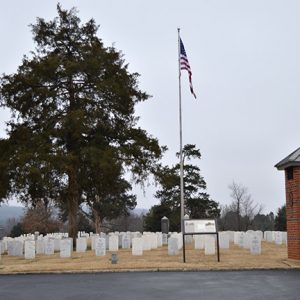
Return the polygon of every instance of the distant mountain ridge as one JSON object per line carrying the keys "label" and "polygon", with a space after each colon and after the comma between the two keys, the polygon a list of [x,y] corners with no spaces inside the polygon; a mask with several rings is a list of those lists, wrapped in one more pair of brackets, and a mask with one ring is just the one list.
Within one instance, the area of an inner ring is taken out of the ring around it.
{"label": "distant mountain ridge", "polygon": [[20,218],[24,213],[24,207],[18,206],[11,206],[4,204],[3,203],[0,207],[0,224],[2,224],[6,223],[7,220],[11,218]]}
{"label": "distant mountain ridge", "polygon": [[149,209],[141,208],[135,208],[132,212],[135,214],[140,216],[141,215],[146,215],[144,214],[148,213]]}
{"label": "distant mountain ridge", "polygon": [[[24,211],[25,207],[19,206],[12,206],[4,204],[3,203],[0,207],[0,224],[5,224],[8,219],[12,218],[16,218],[16,219],[21,217],[24,215]],[[149,209],[139,208],[135,208],[132,212],[137,215],[139,216],[144,215],[149,211]]]}

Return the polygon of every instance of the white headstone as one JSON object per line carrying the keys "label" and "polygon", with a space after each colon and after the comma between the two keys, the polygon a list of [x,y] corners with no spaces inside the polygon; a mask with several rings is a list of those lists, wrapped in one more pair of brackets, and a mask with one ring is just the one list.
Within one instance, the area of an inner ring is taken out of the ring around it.
{"label": "white headstone", "polygon": [[276,231],[275,234],[275,244],[277,245],[281,245],[283,240],[282,237],[282,232],[278,231]]}
{"label": "white headstone", "polygon": [[[193,222],[194,221],[190,221],[185,223],[185,233],[191,233],[195,232],[195,226]],[[194,243],[193,242],[193,235],[185,235],[185,243],[188,244]]]}
{"label": "white headstone", "polygon": [[18,256],[22,257],[23,255],[23,242],[18,240],[10,240],[12,241],[8,241],[8,246],[7,244],[8,250],[8,255],[11,256]]}
{"label": "white headstone", "polygon": [[61,238],[60,237],[56,237],[55,239],[54,237],[54,251],[58,251],[56,252],[60,251],[60,244]]}
{"label": "white headstone", "polygon": [[256,255],[260,255],[261,253],[261,241],[258,236],[254,235],[252,239],[251,238],[250,249],[250,253]]}
{"label": "white headstone", "polygon": [[133,238],[132,241],[132,255],[137,256],[139,256],[143,254],[143,242],[142,238]]}
{"label": "white headstone", "polygon": [[71,257],[72,247],[72,239],[67,238],[65,239],[61,239],[60,242],[60,257],[63,258],[67,258]]}
{"label": "white headstone", "polygon": [[91,250],[95,250],[95,243],[96,239],[100,236],[98,234],[94,234],[90,236],[91,242]]}
{"label": "white headstone", "polygon": [[87,248],[87,239],[84,237],[80,237],[76,239],[76,252],[81,253],[86,252]]}
{"label": "white headstone", "polygon": [[157,242],[157,247],[162,247],[163,243],[162,234],[161,232],[156,232]]}
{"label": "white headstone", "polygon": [[37,239],[36,244],[36,254],[44,254],[45,252],[45,243],[43,239]]}
{"label": "white headstone", "polygon": [[253,231],[247,231],[247,232],[244,237],[243,248],[248,249],[250,249],[250,245],[254,235]]}
{"label": "white headstone", "polygon": [[268,242],[272,242],[272,231],[265,231],[264,234],[264,239]]}
{"label": "white headstone", "polygon": [[287,242],[287,232],[282,232],[282,241],[286,246]]}
{"label": "white headstone", "polygon": [[195,235],[195,249],[204,249],[204,235]]}
{"label": "white headstone", "polygon": [[178,249],[181,250],[183,246],[183,238],[182,233],[176,233],[175,236],[178,240]]}
{"label": "white headstone", "polygon": [[215,240],[214,236],[210,235],[206,235],[205,238],[205,246],[204,251],[205,255],[211,255],[215,254]]}
{"label": "white headstone", "polygon": [[245,233],[244,232],[240,232],[238,238],[238,244],[240,247],[244,247],[245,235]]}
{"label": "white headstone", "polygon": [[225,231],[228,233],[229,237],[229,242],[234,242],[234,231]]}
{"label": "white headstone", "polygon": [[102,238],[98,237],[95,241],[95,255],[98,256],[105,256],[106,254],[106,238]]}
{"label": "white headstone", "polygon": [[239,245],[239,240],[240,232],[234,232],[234,243],[235,245]]}
{"label": "white headstone", "polygon": [[170,237],[168,240],[168,255],[177,255],[179,254],[178,239],[175,237]]}
{"label": "white headstone", "polygon": [[25,259],[35,259],[35,241],[30,240],[26,240],[28,241],[25,241],[25,254],[24,252]]}
{"label": "white headstone", "polygon": [[122,237],[122,249],[130,249],[130,236],[128,234],[124,234]]}
{"label": "white headstone", "polygon": [[4,253],[4,242],[0,240],[0,255]]}
{"label": "white headstone", "polygon": [[162,236],[162,241],[163,245],[168,245],[168,234],[163,233]]}
{"label": "white headstone", "polygon": [[150,238],[149,234],[143,234],[142,238],[143,244],[143,249],[144,251],[151,250],[151,236]]}
{"label": "white headstone", "polygon": [[50,238],[46,238],[44,242],[45,242],[45,249],[44,247],[45,253],[46,255],[50,255],[54,254],[54,239]]}
{"label": "white headstone", "polygon": [[109,251],[118,251],[118,244],[119,240],[118,235],[110,235],[109,238]]}
{"label": "white headstone", "polygon": [[157,239],[157,235],[155,233],[151,233],[151,249],[156,249],[158,248]]}
{"label": "white headstone", "polygon": [[263,232],[259,230],[255,231],[256,236],[258,237],[260,241],[263,239]]}
{"label": "white headstone", "polygon": [[229,249],[229,234],[226,232],[220,232],[219,235],[219,247],[222,249]]}

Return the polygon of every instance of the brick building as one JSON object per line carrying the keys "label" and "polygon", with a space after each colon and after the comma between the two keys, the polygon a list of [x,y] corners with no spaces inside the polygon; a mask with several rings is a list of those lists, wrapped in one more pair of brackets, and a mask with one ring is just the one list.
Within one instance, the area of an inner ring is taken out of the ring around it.
{"label": "brick building", "polygon": [[300,260],[300,147],[292,153],[275,165],[278,170],[285,170],[285,181],[286,203],[287,226],[288,246],[288,258],[293,259]]}

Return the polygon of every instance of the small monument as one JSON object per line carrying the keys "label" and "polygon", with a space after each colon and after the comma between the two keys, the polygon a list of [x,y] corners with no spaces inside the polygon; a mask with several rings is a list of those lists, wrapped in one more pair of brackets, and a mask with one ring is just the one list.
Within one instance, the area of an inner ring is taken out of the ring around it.
{"label": "small monument", "polygon": [[161,232],[164,234],[168,234],[169,232],[169,220],[165,215],[161,220]]}

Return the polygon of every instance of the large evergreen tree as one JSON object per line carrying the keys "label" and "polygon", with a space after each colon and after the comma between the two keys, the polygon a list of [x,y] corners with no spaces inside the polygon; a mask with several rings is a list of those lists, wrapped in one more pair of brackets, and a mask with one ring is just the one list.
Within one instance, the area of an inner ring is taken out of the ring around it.
{"label": "large evergreen tree", "polygon": [[[197,164],[194,164],[192,160],[200,160],[201,156],[200,151],[195,145],[188,144],[183,147],[184,192],[185,210],[185,214],[188,214],[190,218],[200,219],[207,218],[215,218],[219,216],[220,210],[217,202],[211,200],[209,195],[206,192],[206,182],[200,173],[200,169]],[[171,167],[167,166],[159,168],[156,174],[156,178],[161,188],[156,192],[155,197],[160,200],[161,204],[151,208],[150,212],[145,216],[145,228],[148,230],[154,228],[154,221],[160,225],[157,221],[162,217],[162,212],[169,218],[171,231],[180,229],[180,165],[179,163]],[[179,153],[176,153],[177,157],[179,157]]]}
{"label": "large evergreen tree", "polygon": [[[32,26],[33,38],[37,48],[28,56],[24,56],[23,61],[15,74],[3,75],[0,82],[1,105],[12,110],[12,118],[8,124],[8,133],[9,165],[5,166],[10,184],[6,192],[17,196],[25,202],[33,204],[42,201],[54,200],[64,205],[68,211],[69,235],[74,238],[77,233],[76,217],[80,203],[86,202],[92,206],[112,207],[131,208],[135,205],[135,197],[126,194],[131,190],[131,185],[122,177],[126,171],[132,171],[134,182],[140,182],[145,179],[161,155],[161,150],[156,139],[148,135],[146,131],[136,126],[138,118],[134,114],[135,104],[148,98],[147,94],[138,89],[138,74],[129,72],[121,53],[112,47],[106,48],[96,34],[98,29],[93,19],[82,25],[75,9],[65,10],[57,5],[58,16],[53,20],[48,22],[41,18]],[[119,203],[125,199],[127,204]],[[4,184],[8,181],[5,175]],[[99,213],[106,210],[100,208]],[[118,198],[118,192],[123,197]]]}
{"label": "large evergreen tree", "polygon": [[273,228],[277,231],[286,231],[287,229],[286,209],[286,205],[284,205],[279,208],[278,207],[277,215],[275,217],[275,228]]}

